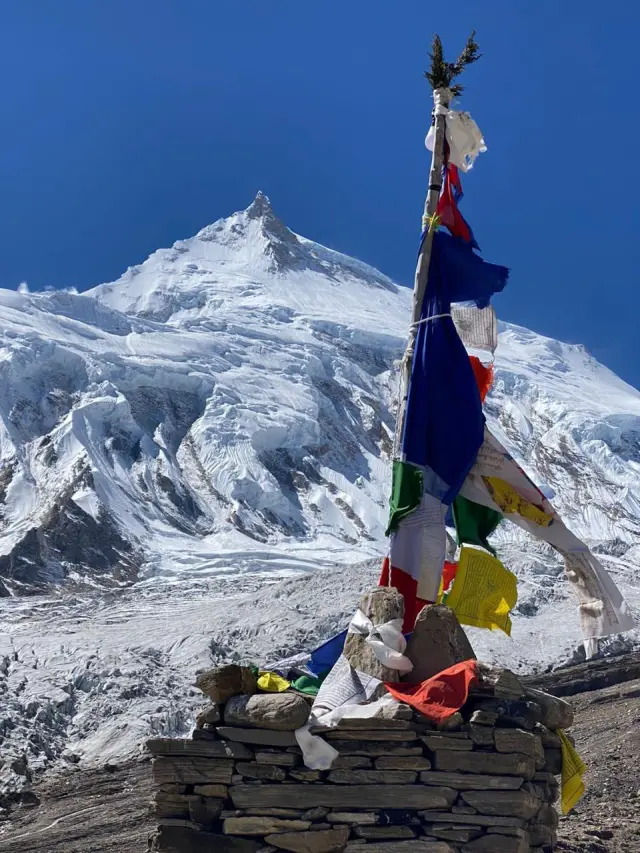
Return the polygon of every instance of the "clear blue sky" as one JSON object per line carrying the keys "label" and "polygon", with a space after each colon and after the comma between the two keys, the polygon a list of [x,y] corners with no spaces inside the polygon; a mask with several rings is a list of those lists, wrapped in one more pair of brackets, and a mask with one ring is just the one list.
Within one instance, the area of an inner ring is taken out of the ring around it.
{"label": "clear blue sky", "polygon": [[1,0],[0,286],[87,287],[115,278],[129,265],[249,203],[259,188],[270,196],[277,213],[297,232],[366,260],[401,282],[410,284],[429,162],[422,142],[429,123],[430,94],[423,76],[431,34],[437,30],[453,58],[474,26],[485,57],[466,72],[463,102],[483,130],[489,149],[466,179],[463,207],[488,260],[510,265],[513,279],[496,304],[502,318],[568,341],[581,343],[630,382],[640,387],[640,360],[637,356],[640,317],[637,142],[640,120],[635,104],[640,66],[637,43],[640,9],[630,2],[474,0],[437,4],[423,0],[270,0]]}

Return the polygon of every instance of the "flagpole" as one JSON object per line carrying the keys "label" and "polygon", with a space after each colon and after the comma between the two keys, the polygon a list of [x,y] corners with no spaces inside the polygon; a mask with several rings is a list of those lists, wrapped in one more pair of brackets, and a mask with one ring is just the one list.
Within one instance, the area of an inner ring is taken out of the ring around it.
{"label": "flagpole", "polygon": [[434,106],[433,114],[434,130],[434,143],[429,178],[429,184],[424,207],[423,226],[427,231],[419,251],[415,273],[411,321],[406,348],[402,362],[398,408],[394,443],[394,458],[399,458],[407,406],[411,370],[424,298],[427,288],[430,261],[435,230],[432,224],[435,216],[442,185],[442,168],[444,157],[446,114],[451,96],[450,90],[444,86],[433,90]]}

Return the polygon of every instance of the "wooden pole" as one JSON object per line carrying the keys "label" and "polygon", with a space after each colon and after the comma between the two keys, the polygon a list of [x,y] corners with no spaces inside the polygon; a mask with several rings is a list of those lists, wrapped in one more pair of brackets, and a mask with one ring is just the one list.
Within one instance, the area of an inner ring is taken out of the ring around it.
{"label": "wooden pole", "polygon": [[[402,362],[396,428],[394,443],[394,459],[401,458],[401,445],[405,422],[411,371],[420,317],[427,286],[434,231],[434,227],[429,227],[418,256],[414,281],[412,313],[406,349]],[[442,168],[444,156],[445,128],[445,111],[436,107],[440,106],[448,108],[451,92],[445,88],[437,88],[433,93],[435,103],[434,112],[435,134],[429,180],[429,185],[425,201],[423,223],[427,223],[431,217],[435,216],[442,185]]]}

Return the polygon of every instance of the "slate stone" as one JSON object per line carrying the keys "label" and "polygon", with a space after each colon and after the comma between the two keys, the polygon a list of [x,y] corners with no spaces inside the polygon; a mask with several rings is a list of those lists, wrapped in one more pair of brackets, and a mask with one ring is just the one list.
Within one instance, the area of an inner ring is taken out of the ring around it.
{"label": "slate stone", "polygon": [[233,743],[227,743],[223,740],[209,741],[196,741],[184,739],[158,738],[146,741],[146,748],[153,756],[164,756],[207,757],[212,758],[249,760],[253,759],[253,752],[244,745]]}
{"label": "slate stone", "polygon": [[515,776],[498,776],[476,773],[468,773],[437,771],[432,771],[420,773],[420,780],[423,784],[449,787],[460,791],[471,790],[518,790],[522,785],[525,779]]}
{"label": "slate stone", "polygon": [[317,808],[310,809],[303,813],[302,814],[302,819],[313,821],[311,822],[324,820],[327,816],[329,812],[329,809],[324,807],[315,807]]}
{"label": "slate stone", "polygon": [[499,834],[491,833],[482,836],[464,845],[461,849],[463,853],[529,853],[529,844],[523,838],[505,836]]}
{"label": "slate stone", "polygon": [[542,802],[527,791],[521,790],[515,791],[469,791],[461,793],[465,803],[476,809],[482,814],[498,816],[511,816],[528,820],[538,813]]}
{"label": "slate stone", "polygon": [[[366,853],[456,853],[456,849],[444,841],[425,838],[418,839],[380,842],[367,841],[365,847]],[[354,841],[347,844],[346,853],[362,853],[362,842]]]}
{"label": "slate stone", "polygon": [[230,760],[221,760],[202,758],[159,757],[153,761],[152,772],[154,783],[156,785],[171,783],[190,785],[211,784],[230,784],[232,779],[234,762]]}
{"label": "slate stone", "polygon": [[322,780],[324,775],[322,772],[305,768],[293,769],[288,773],[290,778],[300,782],[318,782]]}
{"label": "slate stone", "polygon": [[[366,642],[367,636],[354,632],[349,632],[346,638],[344,648],[344,655],[349,664],[358,671],[375,677],[384,682],[399,682],[399,673],[395,670],[386,666],[377,658],[371,645]],[[360,603],[360,610],[370,619],[374,626],[383,624],[395,619],[404,619],[404,598],[394,587],[377,587],[364,595]],[[386,694],[386,689],[383,682],[371,697],[375,699]]]}
{"label": "slate stone", "polygon": [[392,826],[358,826],[354,829],[354,833],[357,837],[367,839],[403,839],[416,837],[416,832],[409,826]]}
{"label": "slate stone", "polygon": [[435,735],[421,735],[420,739],[431,752],[438,750],[470,751],[474,748],[472,741],[466,737],[462,738],[458,737],[448,737],[445,735],[433,734]]}
{"label": "slate stone", "polygon": [[410,730],[378,729],[366,729],[362,730],[358,729],[348,730],[343,728],[338,730],[317,729],[326,740],[365,741],[404,742],[415,742],[418,738],[418,732]]}
{"label": "slate stone", "polygon": [[496,750],[501,753],[518,753],[531,756],[535,760],[537,769],[544,767],[545,759],[544,751],[542,745],[541,740],[535,733],[516,728],[496,728],[494,736]]}
{"label": "slate stone", "polygon": [[[332,764],[332,769],[372,769],[374,760],[365,756],[359,756],[339,754]],[[406,756],[411,760],[421,761],[419,756]],[[403,758],[403,756],[392,756],[389,758],[397,760]],[[401,767],[393,768],[389,767],[388,769],[405,769]]]}
{"label": "slate stone", "polygon": [[471,827],[457,826],[446,824],[434,824],[424,828],[425,834],[442,840],[454,842],[468,842],[478,837],[483,834],[483,829],[476,827]]}
{"label": "slate stone", "polygon": [[327,781],[334,784],[351,785],[382,784],[398,785],[409,784],[413,784],[417,778],[417,773],[413,771],[402,770],[396,771],[368,770],[333,770],[328,773]]}
{"label": "slate stone", "polygon": [[257,693],[257,683],[255,677],[249,668],[232,664],[220,667],[201,673],[196,680],[196,686],[211,699],[214,704],[223,704],[236,695]]}
{"label": "slate stone", "polygon": [[384,742],[368,741],[332,740],[331,745],[339,752],[340,756],[392,756],[423,756],[423,751],[422,746],[393,746]]}
{"label": "slate stone", "polygon": [[473,815],[471,814],[457,815],[453,813],[441,811],[430,811],[420,811],[419,816],[424,824],[435,823],[445,823],[458,825],[481,826],[489,827],[496,825],[502,826],[523,827],[525,823],[523,819],[505,816],[494,816],[477,814]]}
{"label": "slate stone", "polygon": [[473,744],[477,746],[488,747],[494,746],[494,728],[486,725],[479,725],[471,722],[468,727],[469,735]]}
{"label": "slate stone", "polygon": [[525,839],[529,844],[529,833],[525,829],[514,827],[505,827],[495,826],[490,829],[492,834],[496,833],[497,834],[512,836]]}
{"label": "slate stone", "polygon": [[260,844],[253,840],[228,837],[221,835],[203,832],[186,826],[160,826],[153,840],[153,850],[159,853],[210,853],[214,850],[218,853],[257,853]]}
{"label": "slate stone", "polygon": [[538,723],[542,721],[542,709],[537,703],[527,700],[520,700],[477,698],[470,703],[475,710],[481,710],[497,715],[501,725],[515,725],[530,730]]}
{"label": "slate stone", "polygon": [[[299,786],[295,790],[295,805],[302,809],[324,806],[343,811],[354,809],[436,809],[449,808],[456,800],[457,792],[450,788],[413,785],[368,784],[364,785],[339,785],[324,784]],[[275,806],[288,806],[291,802],[292,792],[287,785],[240,785],[232,787],[228,793],[235,807],[247,809]]]}
{"label": "slate stone", "polygon": [[228,792],[228,790],[226,786],[219,784],[212,784],[208,785],[196,785],[194,789],[194,794],[201,796],[226,799]]}
{"label": "slate stone", "polygon": [[528,780],[532,779],[536,769],[534,759],[529,756],[514,754],[503,754],[476,752],[459,752],[442,750],[435,753],[434,766],[436,770],[472,773],[500,776],[517,776]]}
{"label": "slate stone", "polygon": [[176,818],[189,819],[189,795],[165,793],[158,790],[154,795],[152,811],[157,818]]}
{"label": "slate stone", "polygon": [[476,657],[469,641],[452,610],[444,605],[427,605],[418,614],[405,654],[414,664],[413,671],[402,676],[402,681],[417,684],[457,663]]}
{"label": "slate stone", "polygon": [[247,810],[236,815],[228,815],[232,817],[244,815],[289,818],[308,820],[308,818],[303,818],[303,811],[290,808],[282,808],[270,807],[272,808],[253,809]]}
{"label": "slate stone", "polygon": [[227,818],[223,823],[223,831],[225,835],[250,835],[264,836],[273,833],[309,830],[310,822],[297,819],[291,819],[263,816],[244,816],[236,818]]}
{"label": "slate stone", "polygon": [[217,732],[220,737],[225,740],[245,744],[253,744],[262,746],[287,747],[295,747],[297,744],[293,731],[270,731],[238,727],[223,726],[217,728]]}
{"label": "slate stone", "polygon": [[245,695],[233,696],[227,703],[224,710],[224,716],[227,726],[253,727],[275,731],[292,732],[304,725],[309,716],[310,706],[302,697],[294,693],[286,693]]}
{"label": "slate stone", "polygon": [[375,825],[377,822],[377,816],[376,812],[343,812],[331,811],[327,816],[327,820],[331,823],[343,823],[357,825]]}
{"label": "slate stone", "polygon": [[208,727],[206,728],[195,728],[190,737],[194,740],[206,740],[210,741],[217,740],[218,736],[216,730]]}
{"label": "slate stone", "polygon": [[[423,756],[381,756],[375,760],[375,766],[377,770],[406,770],[423,771],[430,770],[431,764],[429,760]],[[331,768],[336,769],[336,761]]]}
{"label": "slate stone", "polygon": [[478,683],[471,688],[472,693],[482,692],[490,694],[496,697],[517,700],[524,696],[525,692],[523,686],[515,674],[510,670],[483,662],[478,662],[477,667]]}
{"label": "slate stone", "polygon": [[236,767],[237,773],[244,777],[255,779],[275,781],[282,781],[286,778],[286,774],[284,770],[277,766],[265,764],[260,764],[256,762],[237,762]]}
{"label": "slate stone", "polygon": [[291,853],[342,853],[348,841],[349,831],[348,827],[335,827],[329,829],[301,832],[290,832],[270,835],[265,838],[266,843],[283,850],[291,851]]}
{"label": "slate stone", "polygon": [[548,728],[554,730],[559,728],[564,729],[568,729],[573,725],[574,719],[574,709],[568,701],[549,694],[541,690],[526,686],[524,694],[541,708],[541,722]]}
{"label": "slate stone", "polygon": [[255,760],[261,764],[269,764],[284,767],[295,767],[301,764],[301,757],[292,753],[282,752],[256,751]]}

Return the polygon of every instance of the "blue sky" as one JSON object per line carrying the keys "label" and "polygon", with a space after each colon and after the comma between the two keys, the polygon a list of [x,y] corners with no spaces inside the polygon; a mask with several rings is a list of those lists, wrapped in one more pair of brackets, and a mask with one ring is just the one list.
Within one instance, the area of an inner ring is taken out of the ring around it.
{"label": "blue sky", "polygon": [[501,318],[571,342],[579,342],[633,384],[640,387],[640,359],[636,356],[640,302],[636,148],[640,119],[632,105],[640,68],[637,47],[640,8],[627,2],[474,0],[439,5],[416,0],[326,0],[322,2],[207,0],[1,0],[0,62],[3,130],[0,136],[0,287],[15,287],[24,279],[32,289],[73,286],[83,289],[116,278],[129,265],[247,204],[260,188],[271,197],[275,210],[295,231],[372,263],[403,284],[411,282],[429,161],[422,142],[429,123],[430,93],[423,76],[431,34],[437,30],[453,58],[474,26],[485,57],[466,72],[462,107],[469,110],[483,130],[489,149],[465,180],[464,210],[487,259],[512,267],[511,285],[496,302]]}

